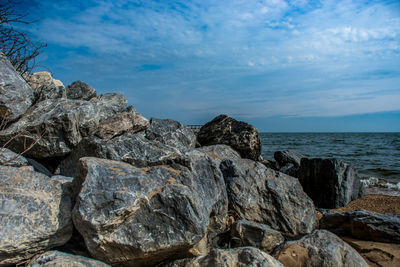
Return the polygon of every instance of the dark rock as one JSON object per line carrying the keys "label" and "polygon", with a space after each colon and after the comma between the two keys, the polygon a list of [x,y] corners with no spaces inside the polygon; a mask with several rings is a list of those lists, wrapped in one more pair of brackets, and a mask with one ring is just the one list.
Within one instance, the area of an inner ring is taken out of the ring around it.
{"label": "dark rock", "polygon": [[305,157],[305,156],[295,151],[290,150],[286,150],[282,151],[276,151],[274,154],[274,158],[281,168],[289,163],[294,164],[292,165],[296,167],[300,167],[300,165],[301,159]]}
{"label": "dark rock", "polygon": [[100,261],[81,256],[75,255],[57,251],[49,251],[33,258],[27,266],[28,267],[62,267],[66,266],[87,267],[104,267],[111,266]]}
{"label": "dark rock", "polygon": [[102,120],[109,116],[107,116],[110,112],[114,114],[120,113],[125,111],[130,112],[129,108],[126,107],[128,103],[127,99],[121,94],[117,93],[106,93],[91,99],[90,102],[97,104],[101,113],[105,114],[105,116],[100,119]]}
{"label": "dark rock", "polygon": [[20,167],[29,165],[27,159],[21,155],[18,154],[6,148],[0,148],[0,165],[10,166],[15,167]]}
{"label": "dark rock", "polygon": [[252,247],[240,247],[242,248],[228,249],[215,249],[211,251],[208,255],[199,256],[194,258],[190,258],[178,260],[162,266],[170,267],[174,267],[205,266],[210,267],[214,266],[223,267],[247,266],[252,267],[283,267],[283,265],[271,256],[264,252],[256,248]]}
{"label": "dark rock", "polygon": [[356,170],[349,165],[337,159],[327,159],[315,158],[311,159],[307,158],[302,158],[298,176],[300,182],[304,190],[313,200],[316,206],[322,208],[337,208],[345,206],[351,201],[356,199],[362,196],[364,191]]}
{"label": "dark rock", "polygon": [[26,158],[27,162],[28,160],[29,165],[33,167],[35,171],[39,172],[46,175],[50,177],[51,176],[53,175],[47,168],[40,163],[35,160],[30,158]]}
{"label": "dark rock", "polygon": [[12,65],[8,59],[4,54],[0,52],[0,119],[4,119],[7,121],[12,121],[18,118],[25,113],[28,108],[32,105],[34,97],[33,91],[30,87],[21,76],[17,73]]}
{"label": "dark rock", "polygon": [[69,194],[69,185],[60,183],[56,180],[37,172],[33,171],[33,168],[27,166],[18,168],[5,166],[0,166],[0,249],[0,265],[4,265],[15,264],[21,261],[29,258],[40,252],[63,244],[67,242],[71,236],[72,231],[71,210],[71,200]]}
{"label": "dark rock", "polygon": [[203,126],[198,134],[197,139],[202,146],[205,146],[219,144],[223,144],[228,145],[240,153],[243,158],[247,158],[255,160],[259,160],[261,153],[261,142],[258,136],[258,132],[256,128],[244,122],[238,121],[225,115],[220,115]]}
{"label": "dark rock", "polygon": [[68,99],[79,100],[89,100],[97,96],[96,90],[82,81],[76,81],[66,87],[66,94]]}
{"label": "dark rock", "polygon": [[320,228],[327,229],[335,233],[335,234],[349,236],[359,239],[381,242],[400,243],[400,214],[384,214],[374,213],[363,210],[354,210],[356,211],[342,212],[337,212],[325,213],[320,221]]}
{"label": "dark rock", "polygon": [[368,265],[363,258],[359,255],[357,251],[334,234],[324,230],[316,230],[311,234],[305,236],[299,240],[286,243],[275,256],[278,260],[286,266],[300,267],[303,266],[317,267],[324,266],[347,266],[355,267],[360,266],[367,267]]}
{"label": "dark rock", "polygon": [[268,253],[270,253],[277,247],[282,244],[285,240],[281,233],[275,230],[264,224],[260,224],[252,222],[245,220],[240,220],[235,222],[232,228],[232,233],[233,239],[235,246],[251,246],[256,247]]}
{"label": "dark rock", "polygon": [[146,137],[150,140],[155,140],[166,145],[176,148],[181,151],[184,151],[195,148],[196,141],[196,137],[193,131],[189,128],[176,121],[168,119],[162,119],[152,118],[150,121],[150,125],[146,132]]}
{"label": "dark rock", "polygon": [[274,229],[290,235],[299,235],[309,233],[315,229],[316,225],[315,209],[312,201],[303,191],[301,186],[297,179],[271,169],[266,168],[263,164],[246,159],[231,161],[227,160],[222,162],[220,166],[222,172],[226,183],[230,210],[234,211],[240,219],[244,219],[255,222],[266,224],[270,226]]}
{"label": "dark rock", "polygon": [[277,162],[269,160],[262,160],[261,163],[268,168],[270,168],[274,170],[279,170],[279,164],[278,166]]}
{"label": "dark rock", "polygon": [[241,159],[240,154],[227,145],[212,145],[210,146],[204,146],[197,149],[198,150],[206,153],[217,162],[218,167],[222,161],[227,160],[231,160],[233,161]]}
{"label": "dark rock", "polygon": [[81,188],[73,213],[74,224],[83,237],[90,252],[94,257],[105,261],[113,265],[139,266],[144,264],[151,265],[168,258],[181,257],[187,255],[193,247],[205,237],[210,221],[220,221],[219,229],[214,231],[224,231],[224,221],[227,211],[227,198],[223,178],[218,168],[213,160],[205,154],[197,151],[190,151],[185,154],[183,161],[185,165],[174,164],[140,168],[121,162],[107,160],[95,158],[81,158],[80,175],[74,180],[75,186]]}
{"label": "dark rock", "polygon": [[48,72],[38,72],[27,76],[27,81],[31,88],[34,90],[35,102],[39,102],[48,99],[66,98],[66,92],[64,86],[61,81],[53,79],[52,75]]}

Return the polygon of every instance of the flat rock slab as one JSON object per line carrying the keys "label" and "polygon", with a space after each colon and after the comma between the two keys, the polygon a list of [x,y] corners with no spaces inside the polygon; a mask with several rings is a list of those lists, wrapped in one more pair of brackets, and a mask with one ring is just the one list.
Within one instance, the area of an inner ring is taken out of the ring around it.
{"label": "flat rock slab", "polygon": [[67,183],[62,183],[45,175],[34,171],[32,167],[17,167],[0,166],[0,265],[15,264],[23,260],[27,259],[40,252],[58,246],[62,245],[68,241],[72,233],[71,208],[71,200],[69,194],[69,187]]}

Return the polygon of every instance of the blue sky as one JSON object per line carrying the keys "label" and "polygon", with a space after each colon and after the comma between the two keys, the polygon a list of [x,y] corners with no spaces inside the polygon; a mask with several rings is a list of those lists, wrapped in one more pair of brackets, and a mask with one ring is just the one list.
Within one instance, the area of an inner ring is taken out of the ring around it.
{"label": "blue sky", "polygon": [[122,92],[137,110],[147,117],[171,118],[187,124],[202,124],[223,113],[251,123],[262,131],[400,131],[400,4],[399,0],[387,1],[355,1],[251,0],[215,1],[208,0],[174,1],[93,0],[79,1],[27,1],[20,7],[35,18],[42,18],[39,22],[28,26],[28,30],[39,40],[45,41],[48,45],[38,62],[51,71],[55,77],[67,85],[76,80],[81,80],[93,86],[99,93]]}

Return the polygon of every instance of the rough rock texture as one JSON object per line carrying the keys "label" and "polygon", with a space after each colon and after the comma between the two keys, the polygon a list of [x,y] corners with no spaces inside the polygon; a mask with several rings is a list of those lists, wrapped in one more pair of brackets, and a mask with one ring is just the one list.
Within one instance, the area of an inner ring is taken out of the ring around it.
{"label": "rough rock texture", "polygon": [[316,206],[322,208],[337,208],[345,206],[351,201],[360,197],[364,194],[363,186],[362,185],[357,174],[356,170],[349,165],[337,159],[327,159],[315,158],[311,159],[307,158],[302,158],[298,176],[300,182],[304,190],[311,198]]}
{"label": "rough rock texture", "polygon": [[150,140],[155,140],[166,145],[177,148],[181,151],[183,151],[195,148],[196,141],[196,137],[193,131],[189,128],[176,121],[168,119],[162,119],[152,118],[150,121],[150,125],[146,132],[146,137]]}
{"label": "rough rock texture", "polygon": [[241,159],[240,154],[227,145],[212,145],[210,146],[205,146],[198,148],[197,149],[197,150],[202,151],[206,153],[217,162],[218,167],[222,161],[227,160],[231,160],[233,161]]}
{"label": "rough rock texture", "polygon": [[30,158],[26,158],[26,161],[27,159],[29,165],[33,167],[36,172],[39,172],[46,175],[50,177],[51,176],[53,175],[47,168],[40,163],[35,160]]}
{"label": "rough rock texture", "polygon": [[275,256],[278,260],[286,266],[300,267],[304,266],[315,267],[327,267],[342,266],[355,267],[360,266],[367,267],[368,265],[363,258],[359,255],[357,251],[334,234],[324,230],[317,230],[309,235],[305,236],[299,240],[286,243]]}
{"label": "rough rock texture", "polygon": [[138,113],[124,112],[123,113],[119,113],[102,121],[99,125],[96,134],[99,137],[105,140],[109,140],[116,136],[118,136],[128,132],[133,133],[144,130],[149,126],[149,121]]}
{"label": "rough rock texture", "polygon": [[27,81],[31,88],[34,90],[35,102],[39,102],[48,99],[66,98],[66,92],[64,86],[60,80],[53,79],[52,75],[48,72],[37,72],[27,76]]}
{"label": "rough rock texture", "polygon": [[27,166],[28,164],[28,160],[21,155],[18,155],[18,154],[6,148],[0,148],[0,165],[4,165],[8,166],[17,167]]}
{"label": "rough rock texture", "polygon": [[400,214],[384,214],[374,213],[363,210],[356,210],[356,211],[333,213],[325,213],[320,221],[320,228],[327,229],[339,235],[347,235],[359,239],[382,242],[396,243],[400,243]]}
{"label": "rough rock texture", "polygon": [[63,267],[67,266],[72,267],[107,267],[111,266],[100,261],[81,256],[75,255],[57,251],[49,251],[33,258],[26,267]]}
{"label": "rough rock texture", "polygon": [[222,176],[214,161],[205,154],[197,151],[190,151],[185,154],[182,161],[185,165],[174,164],[140,168],[125,163],[95,158],[81,158],[80,176],[74,179],[75,187],[79,193],[73,213],[74,224],[85,240],[86,245],[93,257],[107,262],[113,265],[119,264],[133,266],[139,266],[143,264],[151,265],[168,258],[187,256],[191,248],[204,238],[210,221],[219,221],[219,228],[214,231],[224,231],[224,226],[227,209],[227,199]]}
{"label": "rough rock texture", "polygon": [[83,137],[93,134],[99,124],[100,121],[114,115],[121,107],[114,107],[110,104],[104,104],[100,102],[98,105],[87,101],[62,99],[48,100],[40,102],[31,108],[24,116],[4,130],[0,132],[0,139],[3,143],[18,135],[8,145],[12,150],[19,153],[25,150],[31,144],[37,142],[33,147],[24,154],[29,157],[38,158],[44,158],[62,156],[67,154],[81,141]]}
{"label": "rough rock texture", "polygon": [[285,240],[281,233],[275,230],[264,224],[260,224],[252,222],[245,220],[240,220],[235,222],[232,228],[232,236],[234,237],[233,242],[235,246],[251,246],[256,247],[268,253],[270,253],[277,247],[282,244]]}
{"label": "rough rock texture", "polygon": [[283,151],[277,151],[274,153],[274,157],[279,167],[279,171],[294,177],[298,177],[298,170],[299,172],[301,158],[304,158],[305,156],[297,152],[290,150],[285,150]]}
{"label": "rough rock texture", "polygon": [[251,125],[244,122],[238,121],[225,115],[220,115],[215,118],[203,126],[200,130],[197,136],[198,142],[203,146],[219,144],[225,144],[230,146],[234,149],[239,152],[242,157],[257,160],[260,158],[261,150],[261,142],[259,138],[257,129]]}
{"label": "rough rock texture", "polygon": [[222,267],[283,267],[283,265],[271,256],[263,252],[256,248],[252,247],[240,247],[242,248],[228,249],[215,249],[211,251],[208,255],[200,256],[193,258],[189,258],[175,261],[171,263],[162,266],[171,267],[211,267],[215,266]]}
{"label": "rough rock texture", "polygon": [[239,218],[269,225],[274,229],[292,235],[299,235],[309,233],[315,229],[316,225],[315,209],[312,201],[303,191],[301,186],[297,179],[271,169],[266,168],[263,164],[246,159],[233,161],[227,160],[222,162],[220,167],[225,179],[229,201],[229,208],[236,213]]}
{"label": "rough rock texture", "polygon": [[279,166],[277,162],[270,160],[264,160],[260,161],[262,164],[268,168],[272,168],[271,169],[279,171]]}
{"label": "rough rock texture", "polygon": [[33,91],[30,87],[21,76],[17,73],[12,65],[8,59],[4,54],[0,52],[0,119],[5,118],[8,122],[16,119],[26,112],[27,109],[32,105],[34,97]]}
{"label": "rough rock texture", "polygon": [[63,160],[59,165],[57,173],[67,176],[76,177],[80,158],[85,157],[93,157],[123,161],[133,164],[140,167],[151,166],[163,164],[169,164],[178,161],[182,158],[182,153],[176,149],[165,145],[157,141],[151,141],[146,138],[142,132],[133,134],[128,133],[114,138],[108,141],[95,137],[86,138],[70,153],[68,157]]}
{"label": "rough rock texture", "polygon": [[127,99],[121,94],[117,93],[106,93],[91,99],[90,102],[97,104],[100,110],[101,111],[106,114],[109,112],[113,112],[114,114],[124,112],[124,111],[131,112],[133,108],[131,107],[126,108],[126,107],[128,103]]}
{"label": "rough rock texture", "polygon": [[82,81],[76,81],[66,87],[66,94],[68,99],[81,100],[89,100],[97,96],[96,90]]}
{"label": "rough rock texture", "polygon": [[395,267],[396,266],[400,266],[400,245],[389,244],[385,243],[373,242],[341,237],[344,241],[350,245],[356,250],[357,250],[370,266],[375,267],[387,266],[387,267],[391,266]]}
{"label": "rough rock texture", "polygon": [[34,172],[32,167],[17,167],[0,166],[0,265],[14,264],[31,257],[42,250],[47,250],[66,243],[70,237],[72,232],[71,209],[71,200],[69,194],[69,184],[63,184],[40,173]]}

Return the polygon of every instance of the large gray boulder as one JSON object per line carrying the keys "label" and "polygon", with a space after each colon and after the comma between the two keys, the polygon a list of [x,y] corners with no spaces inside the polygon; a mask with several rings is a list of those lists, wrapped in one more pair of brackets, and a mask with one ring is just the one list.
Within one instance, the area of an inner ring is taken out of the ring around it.
{"label": "large gray boulder", "polygon": [[220,165],[222,161],[227,160],[231,160],[233,161],[241,159],[240,154],[227,145],[212,145],[208,146],[204,146],[196,149],[198,150],[206,153],[217,162],[218,166]]}
{"label": "large gray boulder", "polygon": [[374,213],[364,210],[355,210],[357,211],[339,212],[331,212],[325,213],[320,221],[320,228],[327,229],[339,235],[350,236],[359,239],[381,242],[396,243],[400,243],[400,214],[384,214]]}
{"label": "large gray boulder", "polygon": [[66,87],[66,95],[68,99],[79,100],[89,100],[97,96],[96,90],[82,81],[76,81]]}
{"label": "large gray boulder", "polygon": [[176,164],[139,168],[126,163],[95,158],[81,158],[80,175],[74,181],[74,190],[79,193],[73,212],[73,219],[77,230],[81,233],[92,256],[113,265],[120,265],[139,266],[144,264],[151,265],[161,261],[167,258],[188,255],[191,249],[205,237],[211,221],[220,223],[213,231],[224,231],[224,226],[227,209],[227,198],[223,178],[218,168],[213,160],[205,154],[197,151],[191,151],[184,154],[183,165]]}
{"label": "large gray boulder", "polygon": [[259,161],[261,153],[261,142],[259,138],[257,129],[251,125],[241,121],[238,121],[225,115],[219,115],[211,121],[204,125],[200,130],[197,136],[198,142],[203,146],[222,144],[228,145],[240,153],[243,158],[247,158]]}
{"label": "large gray boulder", "polygon": [[283,265],[271,256],[264,252],[256,248],[252,247],[240,247],[242,248],[226,249],[214,249],[207,255],[200,256],[193,258],[182,259],[163,265],[167,267],[215,267],[213,266],[223,267],[283,267]]}
{"label": "large gray boulder", "polygon": [[42,174],[34,171],[32,167],[25,166],[19,168],[0,165],[0,266],[15,264],[29,258],[42,251],[46,250],[62,245],[68,241],[72,233],[71,208],[71,202],[69,190],[69,183],[63,183]]}
{"label": "large gray boulder", "polygon": [[28,166],[29,165],[27,159],[20,155],[6,148],[0,148],[0,165],[2,165],[16,167]]}
{"label": "large gray boulder", "polygon": [[[99,108],[101,112],[101,113],[108,114],[110,111],[114,114],[120,113],[126,111],[130,112],[134,111],[135,112],[132,107],[127,107],[128,101],[122,94],[116,93],[107,93],[90,99],[91,104],[92,103],[96,103]],[[102,117],[103,120],[106,117]]]}
{"label": "large gray boulder", "polygon": [[26,267],[63,267],[67,266],[74,267],[110,267],[110,265],[97,260],[81,256],[66,253],[58,251],[49,251],[34,257],[29,263]]}
{"label": "large gray boulder", "polygon": [[274,257],[276,258],[286,266],[294,266],[325,267],[343,266],[344,267],[365,267],[369,266],[363,258],[359,255],[357,251],[334,234],[324,230],[317,230],[309,235],[305,236],[299,240],[287,242]]}
{"label": "large gray boulder", "polygon": [[349,165],[337,159],[306,158],[302,158],[298,176],[300,182],[304,190],[311,198],[316,206],[320,208],[337,208],[345,206],[351,201],[361,197],[364,193],[363,187],[361,183],[356,170]]}
{"label": "large gray boulder", "polygon": [[34,97],[33,91],[30,87],[21,76],[17,73],[12,65],[8,59],[4,54],[0,52],[0,119],[8,121],[12,121],[18,118],[25,113],[28,108],[32,105]]}
{"label": "large gray boulder", "polygon": [[312,232],[316,226],[315,208],[311,199],[306,195],[297,179],[279,172],[267,168],[261,163],[246,159],[241,159],[235,161],[227,160],[223,161],[220,166],[222,172],[226,183],[229,202],[229,207],[239,218],[269,225],[274,229],[290,235],[300,235]]}
{"label": "large gray boulder", "polygon": [[64,86],[60,80],[53,79],[52,75],[48,72],[37,72],[27,76],[27,81],[31,88],[34,90],[35,102],[39,102],[48,99],[66,98],[66,92]]}
{"label": "large gray boulder", "polygon": [[277,151],[274,153],[274,157],[279,167],[279,171],[294,177],[298,177],[298,171],[300,167],[300,165],[301,159],[305,157],[305,156],[295,151],[289,150],[285,150],[281,151]]}

